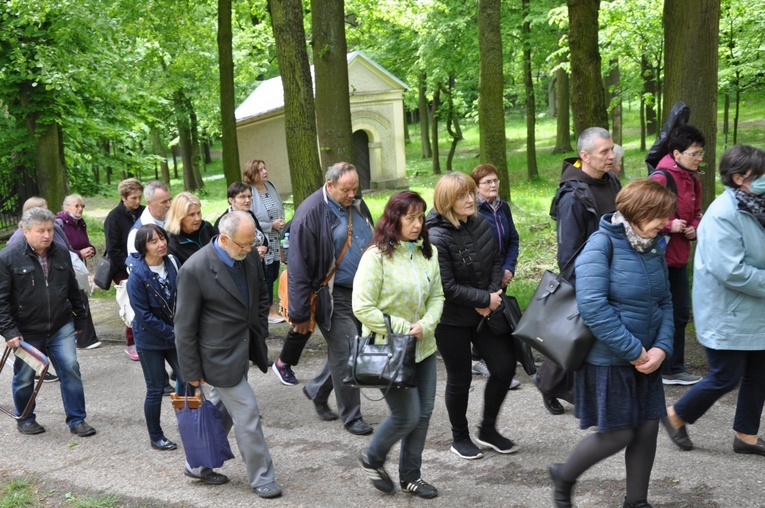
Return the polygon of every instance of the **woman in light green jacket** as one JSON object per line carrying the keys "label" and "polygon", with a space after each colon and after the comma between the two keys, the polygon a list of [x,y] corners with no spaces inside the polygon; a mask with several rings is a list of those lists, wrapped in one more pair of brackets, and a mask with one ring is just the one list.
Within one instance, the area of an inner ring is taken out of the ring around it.
{"label": "woman in light green jacket", "polygon": [[354,281],[352,304],[354,313],[362,324],[364,335],[373,332],[384,337],[386,330],[383,314],[389,314],[393,333],[416,335],[417,387],[388,390],[385,397],[392,414],[380,424],[368,449],[360,455],[359,462],[375,487],[384,492],[393,493],[396,488],[383,466],[388,453],[394,444],[401,440],[399,475],[402,490],[424,498],[437,497],[437,489],[423,480],[421,476],[422,453],[435,400],[436,382],[436,345],[434,333],[442,313],[444,298],[436,249],[430,244],[424,220],[426,203],[417,192],[405,191],[393,195],[387,203],[382,217],[378,223],[370,246],[362,256]]}

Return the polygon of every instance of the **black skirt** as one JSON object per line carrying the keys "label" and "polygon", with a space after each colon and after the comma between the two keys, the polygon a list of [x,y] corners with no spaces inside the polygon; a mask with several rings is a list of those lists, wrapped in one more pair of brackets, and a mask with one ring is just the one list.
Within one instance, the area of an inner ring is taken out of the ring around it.
{"label": "black skirt", "polygon": [[602,433],[638,427],[648,420],[657,420],[666,414],[666,405],[660,368],[649,375],[638,372],[633,365],[602,366],[585,363],[574,375],[574,392],[575,416],[580,419],[580,428],[585,429],[595,427]]}

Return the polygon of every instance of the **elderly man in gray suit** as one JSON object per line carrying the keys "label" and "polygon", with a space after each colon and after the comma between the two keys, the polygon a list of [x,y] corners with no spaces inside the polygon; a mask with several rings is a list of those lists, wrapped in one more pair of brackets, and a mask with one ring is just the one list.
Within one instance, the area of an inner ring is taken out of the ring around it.
{"label": "elderly man in gray suit", "polygon": [[[212,386],[209,399],[222,411],[225,430],[229,431],[233,424],[237,445],[247,467],[249,484],[261,498],[279,497],[282,492],[275,480],[274,466],[263,434],[257,400],[246,378],[251,358],[264,373],[268,370],[266,342],[269,303],[262,266],[255,248],[256,229],[253,219],[246,212],[230,212],[219,223],[220,234],[183,264],[177,277],[178,295],[174,324],[177,348],[182,377],[196,387],[205,382]],[[229,478],[208,468],[189,468],[187,463],[184,474],[210,484],[219,485],[227,482]]]}

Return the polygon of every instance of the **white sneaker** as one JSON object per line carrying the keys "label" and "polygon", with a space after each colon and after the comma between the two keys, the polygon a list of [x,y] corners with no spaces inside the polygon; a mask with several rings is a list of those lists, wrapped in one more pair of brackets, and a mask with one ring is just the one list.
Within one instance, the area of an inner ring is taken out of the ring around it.
{"label": "white sneaker", "polygon": [[268,323],[272,324],[276,324],[280,323],[285,322],[285,318],[280,315],[269,315],[268,318]]}
{"label": "white sneaker", "polygon": [[96,342],[84,348],[85,350],[95,349],[101,346],[103,344],[99,341]]}

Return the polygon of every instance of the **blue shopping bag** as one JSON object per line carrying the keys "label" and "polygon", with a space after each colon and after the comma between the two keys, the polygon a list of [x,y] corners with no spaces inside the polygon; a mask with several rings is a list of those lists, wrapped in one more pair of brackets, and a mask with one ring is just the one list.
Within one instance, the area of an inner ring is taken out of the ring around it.
{"label": "blue shopping bag", "polygon": [[[189,407],[187,398],[183,407],[176,412],[179,431],[185,452],[188,465],[192,468],[200,467],[215,468],[221,467],[226,460],[234,458],[223,424],[222,415],[219,409],[204,397],[204,392],[199,388],[202,401],[198,408]],[[187,393],[191,393],[191,388],[187,385]]]}

